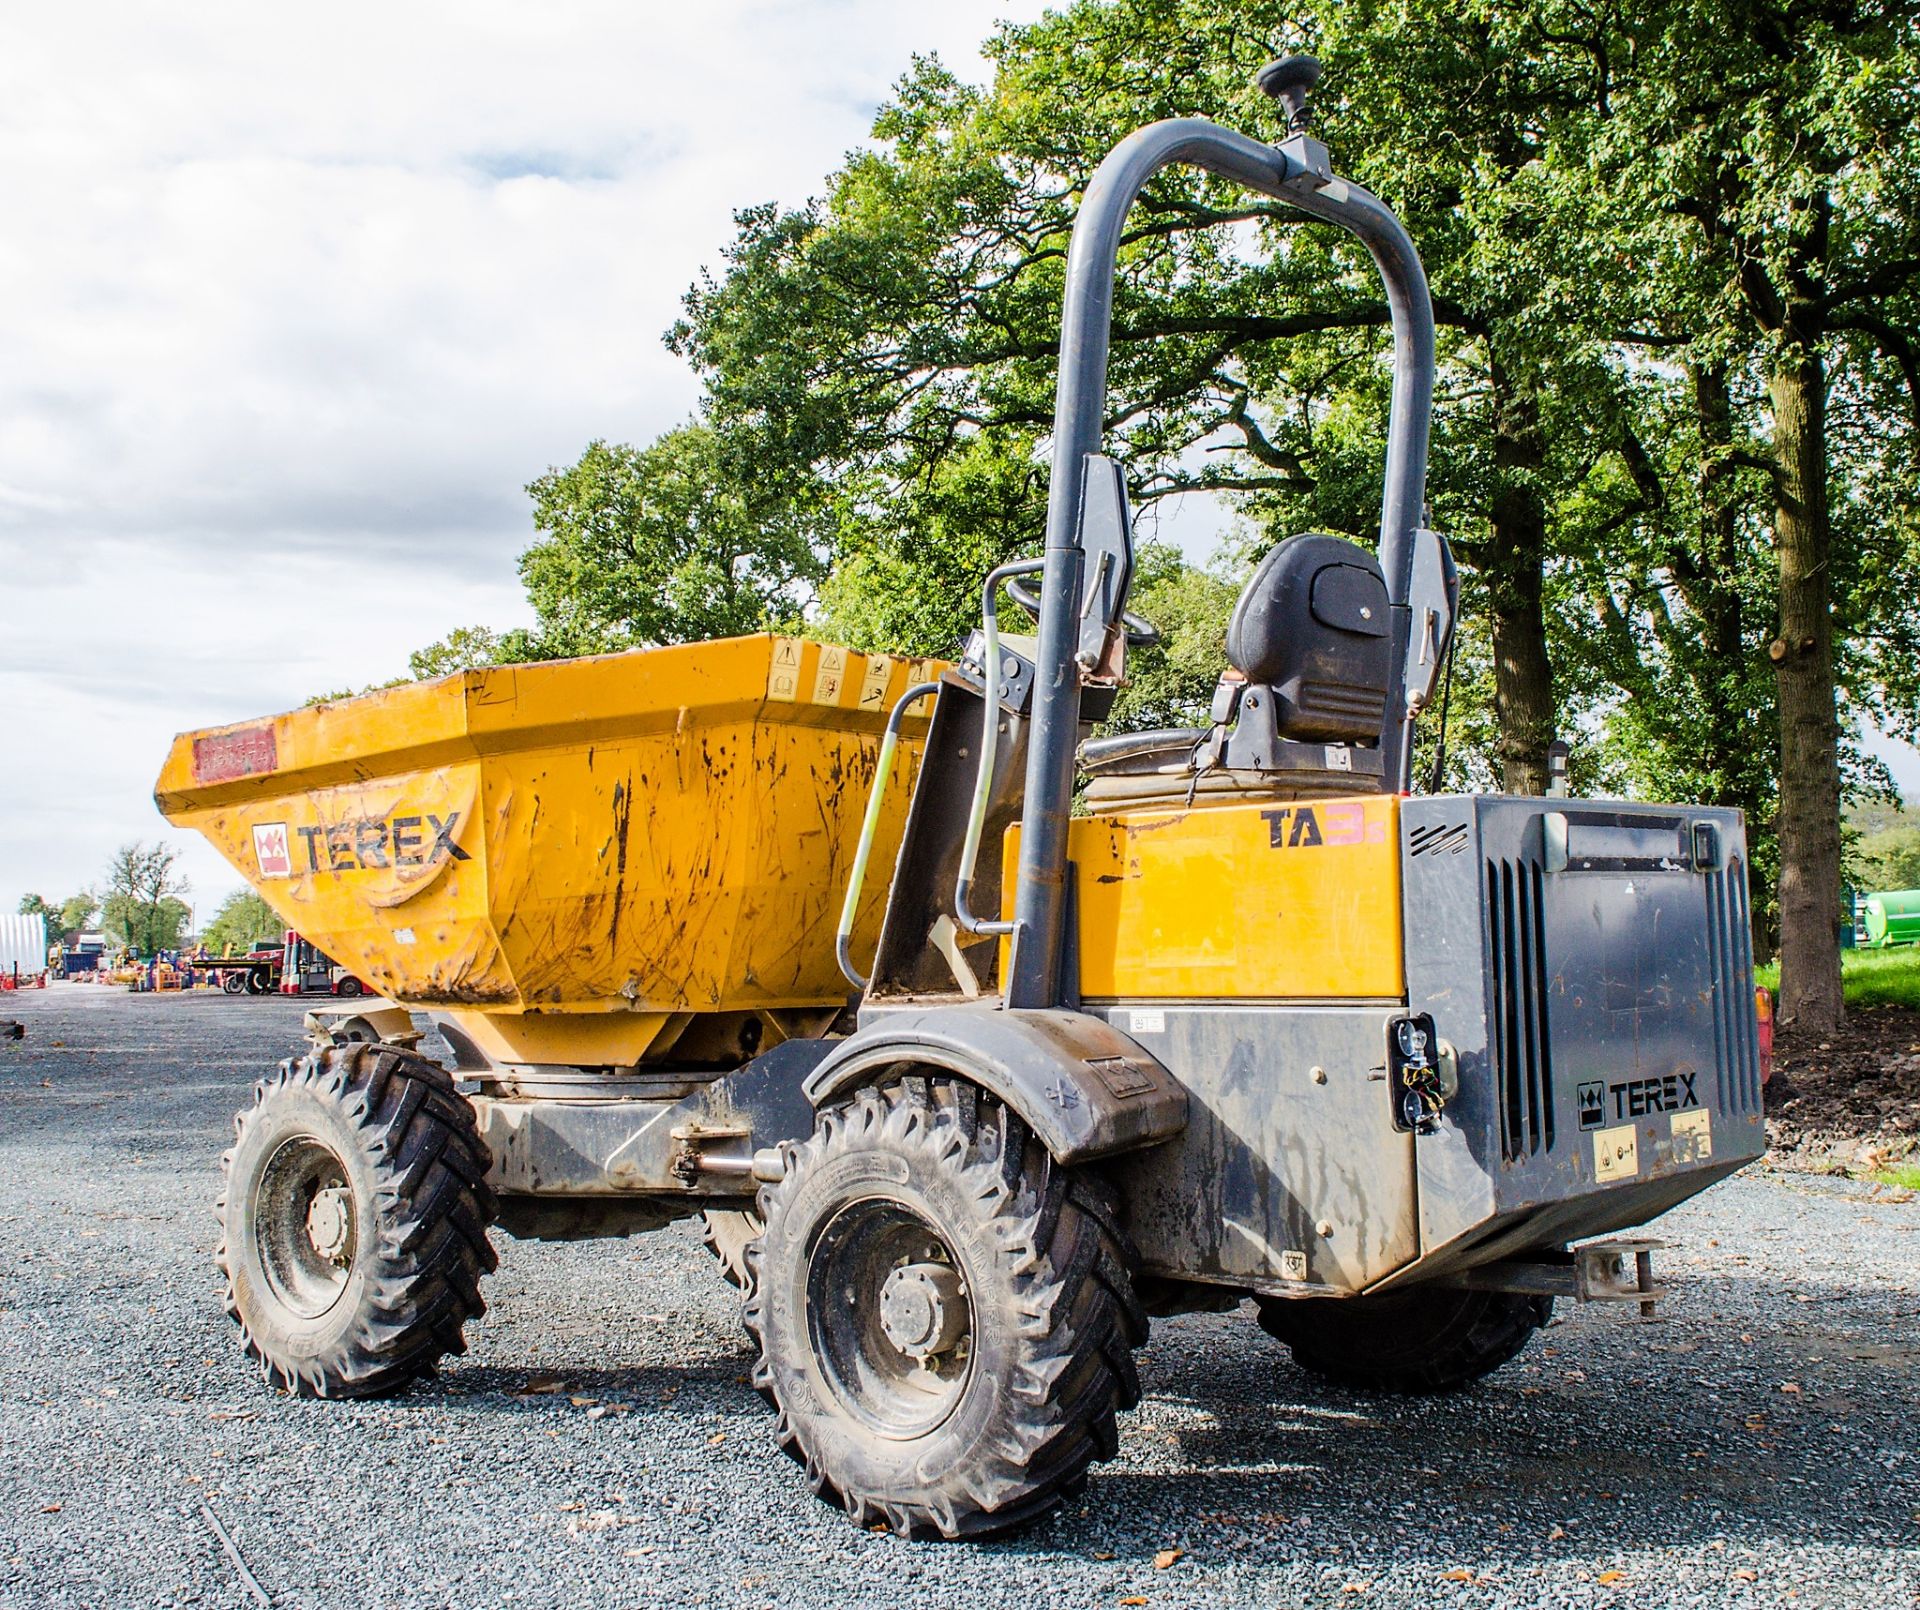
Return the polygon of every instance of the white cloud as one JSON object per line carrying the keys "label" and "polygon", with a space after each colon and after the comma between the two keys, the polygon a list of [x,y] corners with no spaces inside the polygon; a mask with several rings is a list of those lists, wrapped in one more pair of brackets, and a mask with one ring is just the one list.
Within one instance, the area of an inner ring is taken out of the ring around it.
{"label": "white cloud", "polygon": [[[844,0],[647,4],[341,5],[300,14],[255,5],[14,7],[0,29],[0,700],[7,755],[0,774],[0,903],[33,888],[54,897],[96,876],[117,842],[167,833],[147,795],[172,732],[287,707],[316,692],[398,674],[408,651],[462,622],[523,619],[512,561],[528,535],[523,483],[596,436],[643,440],[686,414],[697,388],[659,341],[687,285],[730,238],[735,207],[814,194],[917,50],[978,76],[977,45],[1004,14],[1037,15],[1038,0]],[[204,901],[237,881],[198,840],[175,835]]]}

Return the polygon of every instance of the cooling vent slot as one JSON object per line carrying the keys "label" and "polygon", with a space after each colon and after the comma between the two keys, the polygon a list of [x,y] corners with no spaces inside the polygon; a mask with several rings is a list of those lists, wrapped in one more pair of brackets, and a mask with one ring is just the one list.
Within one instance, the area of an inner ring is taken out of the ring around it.
{"label": "cooling vent slot", "polygon": [[1413,829],[1409,835],[1410,855],[1414,857],[1431,854],[1460,854],[1467,848],[1469,833],[1468,824],[1462,822],[1427,825]]}
{"label": "cooling vent slot", "polygon": [[1745,865],[1736,857],[1725,870],[1707,876],[1707,923],[1709,959],[1713,977],[1713,1023],[1717,1098],[1722,1113],[1759,1112],[1761,1099],[1751,944],[1751,925]]}
{"label": "cooling vent slot", "polygon": [[1489,860],[1486,867],[1493,1006],[1491,1049],[1498,1076],[1504,1154],[1511,1161],[1553,1149],[1554,1123],[1541,867],[1534,861]]}

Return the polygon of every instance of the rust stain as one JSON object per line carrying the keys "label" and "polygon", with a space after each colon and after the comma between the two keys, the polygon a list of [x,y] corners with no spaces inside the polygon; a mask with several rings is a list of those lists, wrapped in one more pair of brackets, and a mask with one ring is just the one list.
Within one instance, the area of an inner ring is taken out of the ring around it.
{"label": "rust stain", "polygon": [[625,896],[625,882],[631,815],[631,793],[624,784],[616,783],[613,795],[614,834],[616,847],[615,881],[612,898],[612,910],[608,937],[609,949],[617,944]]}

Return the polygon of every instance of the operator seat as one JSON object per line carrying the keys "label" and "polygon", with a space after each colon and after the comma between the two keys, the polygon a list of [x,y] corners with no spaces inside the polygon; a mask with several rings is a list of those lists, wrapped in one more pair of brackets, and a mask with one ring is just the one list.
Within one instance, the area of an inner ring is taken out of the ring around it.
{"label": "operator seat", "polygon": [[1390,617],[1384,578],[1376,556],[1348,540],[1318,533],[1290,537],[1268,553],[1249,580],[1230,618],[1225,644],[1230,668],[1216,688],[1208,727],[1163,729],[1090,740],[1081,747],[1081,764],[1088,777],[1087,804],[1094,806],[1189,804],[1256,797],[1292,799],[1371,791],[1382,785],[1380,743],[1388,705]]}

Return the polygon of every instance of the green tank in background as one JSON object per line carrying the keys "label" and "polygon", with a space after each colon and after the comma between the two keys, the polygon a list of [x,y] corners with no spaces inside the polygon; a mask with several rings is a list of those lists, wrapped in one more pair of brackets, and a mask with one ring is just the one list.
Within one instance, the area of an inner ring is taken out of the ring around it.
{"label": "green tank in background", "polygon": [[1866,897],[1864,912],[1866,943],[1869,948],[1879,949],[1899,945],[1920,943],[1920,889],[1871,894]]}

